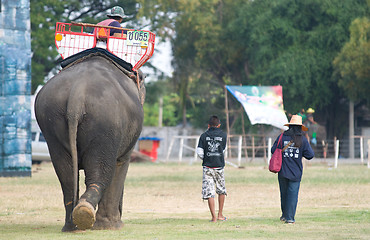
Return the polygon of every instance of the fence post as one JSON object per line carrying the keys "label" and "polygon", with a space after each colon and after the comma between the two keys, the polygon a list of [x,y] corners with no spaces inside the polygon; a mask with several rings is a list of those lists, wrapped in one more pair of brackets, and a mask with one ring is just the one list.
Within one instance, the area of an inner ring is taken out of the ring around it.
{"label": "fence post", "polygon": [[370,168],[370,139],[368,139],[367,141],[368,149],[367,153],[368,151],[368,158],[367,167]]}
{"label": "fence post", "polygon": [[[263,137],[263,148],[264,152],[263,150],[264,154],[264,161],[267,162],[266,155],[266,149],[265,151],[266,147],[266,138],[264,134]],[[268,149],[267,150],[268,152]]]}
{"label": "fence post", "polygon": [[255,159],[255,140],[253,135],[252,137],[252,159],[253,163]]}
{"label": "fence post", "polygon": [[267,159],[268,158],[267,163],[269,166],[269,164],[271,157],[271,153],[270,149],[272,148],[272,139],[270,138],[268,138],[268,142],[267,157],[268,155]]}
{"label": "fence post", "polygon": [[363,142],[363,138],[361,135],[360,140],[360,150],[361,164],[365,163],[364,162],[364,151]]}
{"label": "fence post", "polygon": [[339,150],[339,140],[336,140],[335,151],[335,157],[334,168],[337,168],[338,164]]}
{"label": "fence post", "polygon": [[232,157],[231,150],[231,139],[230,141],[231,138],[228,134],[227,139],[227,145],[229,146],[227,150],[227,154],[226,152],[227,158],[231,157],[230,158]]}
{"label": "fence post", "polygon": [[199,138],[196,138],[195,148],[194,151],[195,149],[194,158],[193,162],[189,163],[192,164],[192,163],[197,161],[197,147],[199,142]]}
{"label": "fence post", "polygon": [[241,164],[242,147],[242,136],[239,136],[238,143],[238,166],[242,165]]}
{"label": "fence post", "polygon": [[182,154],[183,150],[184,140],[183,138],[180,138],[180,142],[179,157],[179,162],[182,162]]}
{"label": "fence post", "polygon": [[167,153],[166,162],[170,161],[169,160],[170,154],[174,143],[175,139],[176,138],[172,137],[169,148]]}

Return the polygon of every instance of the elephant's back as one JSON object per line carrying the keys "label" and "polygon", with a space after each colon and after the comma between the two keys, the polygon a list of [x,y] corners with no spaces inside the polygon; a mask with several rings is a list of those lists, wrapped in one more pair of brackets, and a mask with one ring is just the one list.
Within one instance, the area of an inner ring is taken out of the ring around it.
{"label": "elephant's back", "polygon": [[132,121],[136,128],[140,128],[143,120],[143,113],[136,84],[116,66],[104,57],[95,56],[69,67],[62,71],[46,83],[37,96],[35,107],[36,115],[49,115],[45,117],[65,117],[69,115],[78,114],[84,115],[85,118],[94,119],[94,123],[103,122],[108,125],[115,124],[117,127],[126,128]]}
{"label": "elephant's back", "polygon": [[110,105],[114,102],[119,102],[127,104],[131,104],[139,106],[140,104],[137,86],[129,77],[110,61],[103,57],[97,56],[89,58],[62,71],[47,82],[38,95],[37,100],[41,99],[49,104],[63,105],[68,103],[68,102],[73,95],[78,95],[80,100],[88,101],[90,105],[108,104]]}

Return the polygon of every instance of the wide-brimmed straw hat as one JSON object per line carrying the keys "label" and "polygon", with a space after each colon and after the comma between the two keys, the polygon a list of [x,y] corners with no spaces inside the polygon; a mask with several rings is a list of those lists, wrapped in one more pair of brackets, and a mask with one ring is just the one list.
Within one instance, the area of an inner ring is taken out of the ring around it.
{"label": "wide-brimmed straw hat", "polygon": [[289,123],[283,125],[286,126],[293,125],[302,126],[302,130],[305,131],[309,130],[308,129],[307,127],[302,124],[302,117],[298,115],[293,115]]}
{"label": "wide-brimmed straw hat", "polygon": [[116,6],[111,9],[111,14],[107,14],[107,17],[121,17],[123,19],[127,17],[124,13],[124,11],[122,7]]}

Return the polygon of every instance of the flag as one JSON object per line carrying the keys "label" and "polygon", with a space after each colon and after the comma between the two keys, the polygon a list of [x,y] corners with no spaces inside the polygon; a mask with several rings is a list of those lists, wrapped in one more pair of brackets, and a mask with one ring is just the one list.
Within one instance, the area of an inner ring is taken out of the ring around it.
{"label": "flag", "polygon": [[288,129],[283,125],[289,122],[284,111],[283,103],[282,86],[226,86],[227,90],[240,102],[245,110],[252,125],[257,124],[266,124],[274,126],[281,129]]}

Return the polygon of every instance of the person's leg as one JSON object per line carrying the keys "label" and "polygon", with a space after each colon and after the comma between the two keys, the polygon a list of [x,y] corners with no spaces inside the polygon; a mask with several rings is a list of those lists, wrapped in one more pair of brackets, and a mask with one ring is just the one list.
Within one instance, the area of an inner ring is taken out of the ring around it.
{"label": "person's leg", "polygon": [[297,206],[299,189],[300,185],[300,181],[291,181],[289,180],[287,191],[286,206],[286,216],[285,216],[287,224],[288,223],[294,223],[295,221],[295,215]]}
{"label": "person's leg", "polygon": [[212,218],[213,219],[210,221],[215,222],[217,221],[215,210],[215,202],[214,198],[208,198],[208,203]]}
{"label": "person's leg", "polygon": [[218,215],[217,219],[219,220],[223,220],[227,219],[223,216],[223,208],[225,200],[225,196],[227,195],[223,194],[219,194],[218,196],[219,208]]}
{"label": "person's leg", "polygon": [[288,185],[288,179],[284,178],[279,175],[278,177],[280,192],[281,207],[282,215],[280,218],[280,220],[285,221],[286,219],[286,200]]}
{"label": "person's leg", "polygon": [[203,173],[202,192],[202,197],[204,200],[208,200],[208,203],[210,211],[212,216],[212,220],[210,221],[217,221],[216,215],[215,212],[215,202],[214,197],[215,199],[215,188],[212,174],[211,169],[207,168],[208,167],[203,167]]}
{"label": "person's leg", "polygon": [[216,169],[218,170],[214,170],[215,174],[215,179],[214,179],[216,186],[216,193],[218,194],[219,210],[217,219],[219,220],[223,220],[227,219],[223,216],[223,209],[225,200],[225,196],[227,195],[225,184],[224,171],[224,169]]}

